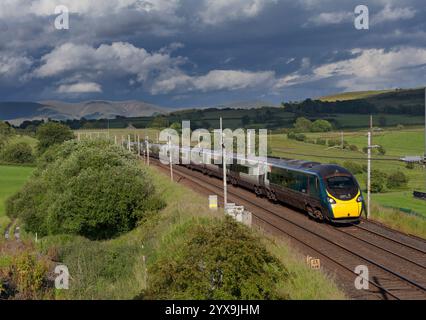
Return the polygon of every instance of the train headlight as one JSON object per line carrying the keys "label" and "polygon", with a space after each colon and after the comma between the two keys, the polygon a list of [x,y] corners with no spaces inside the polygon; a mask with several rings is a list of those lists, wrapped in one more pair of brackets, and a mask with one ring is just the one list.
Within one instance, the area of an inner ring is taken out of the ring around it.
{"label": "train headlight", "polygon": [[363,202],[363,198],[364,197],[360,196],[357,198],[357,202]]}
{"label": "train headlight", "polygon": [[336,204],[336,201],[333,199],[329,197],[328,200],[329,203],[332,204]]}

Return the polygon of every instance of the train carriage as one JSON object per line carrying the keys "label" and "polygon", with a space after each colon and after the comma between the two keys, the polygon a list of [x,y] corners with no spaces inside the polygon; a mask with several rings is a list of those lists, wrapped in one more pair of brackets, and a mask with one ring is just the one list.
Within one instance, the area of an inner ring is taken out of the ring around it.
{"label": "train carriage", "polygon": [[[243,187],[261,196],[265,196],[272,201],[280,202],[305,211],[312,217],[318,220],[342,223],[355,222],[359,220],[364,209],[365,205],[359,185],[353,175],[343,167],[315,162],[274,158],[261,159],[256,157],[247,158],[234,154],[228,154],[227,169],[227,181],[235,186]],[[215,163],[221,158],[222,153],[204,149],[180,148],[180,160],[187,159],[191,163],[184,166],[216,178],[223,179],[223,166]],[[151,145],[151,155],[158,159],[158,155],[161,145]],[[196,153],[198,161],[194,161],[192,155]]]}

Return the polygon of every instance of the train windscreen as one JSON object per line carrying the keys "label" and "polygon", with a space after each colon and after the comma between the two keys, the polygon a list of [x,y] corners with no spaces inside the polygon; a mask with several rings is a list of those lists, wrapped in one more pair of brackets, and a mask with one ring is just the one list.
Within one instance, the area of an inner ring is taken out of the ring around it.
{"label": "train windscreen", "polygon": [[350,200],[357,196],[358,192],[358,187],[356,183],[353,178],[354,177],[348,176],[334,176],[327,179],[327,188],[332,195],[337,198],[341,200]]}

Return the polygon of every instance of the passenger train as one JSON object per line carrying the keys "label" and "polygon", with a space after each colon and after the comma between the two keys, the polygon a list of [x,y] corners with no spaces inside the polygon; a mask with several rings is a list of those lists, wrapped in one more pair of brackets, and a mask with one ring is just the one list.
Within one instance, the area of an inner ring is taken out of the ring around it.
{"label": "passenger train", "polygon": [[[334,223],[351,223],[358,222],[365,208],[363,196],[358,183],[353,175],[346,169],[340,166],[309,161],[293,160],[277,158],[267,158],[266,160],[256,157],[246,159],[235,154],[227,154],[227,182],[235,186],[242,187],[253,192],[260,197],[266,197],[271,201],[288,205],[304,211],[313,218],[319,221],[326,221]],[[190,169],[201,172],[206,175],[223,179],[223,164],[216,164],[223,154],[205,149],[199,149],[179,148],[180,163],[185,163],[184,158],[188,164],[179,164]],[[156,144],[150,144],[150,157],[158,159],[162,145]],[[190,152],[196,152],[202,161],[194,162],[190,156]]]}

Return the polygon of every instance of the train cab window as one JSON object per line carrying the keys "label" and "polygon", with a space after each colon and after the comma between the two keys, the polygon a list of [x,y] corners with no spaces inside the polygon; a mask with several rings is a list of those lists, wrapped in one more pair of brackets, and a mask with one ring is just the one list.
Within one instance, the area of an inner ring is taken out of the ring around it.
{"label": "train cab window", "polygon": [[327,184],[327,188],[332,195],[342,200],[349,200],[354,198],[358,193],[358,188],[352,176],[333,176],[335,177],[330,177],[326,179]]}

